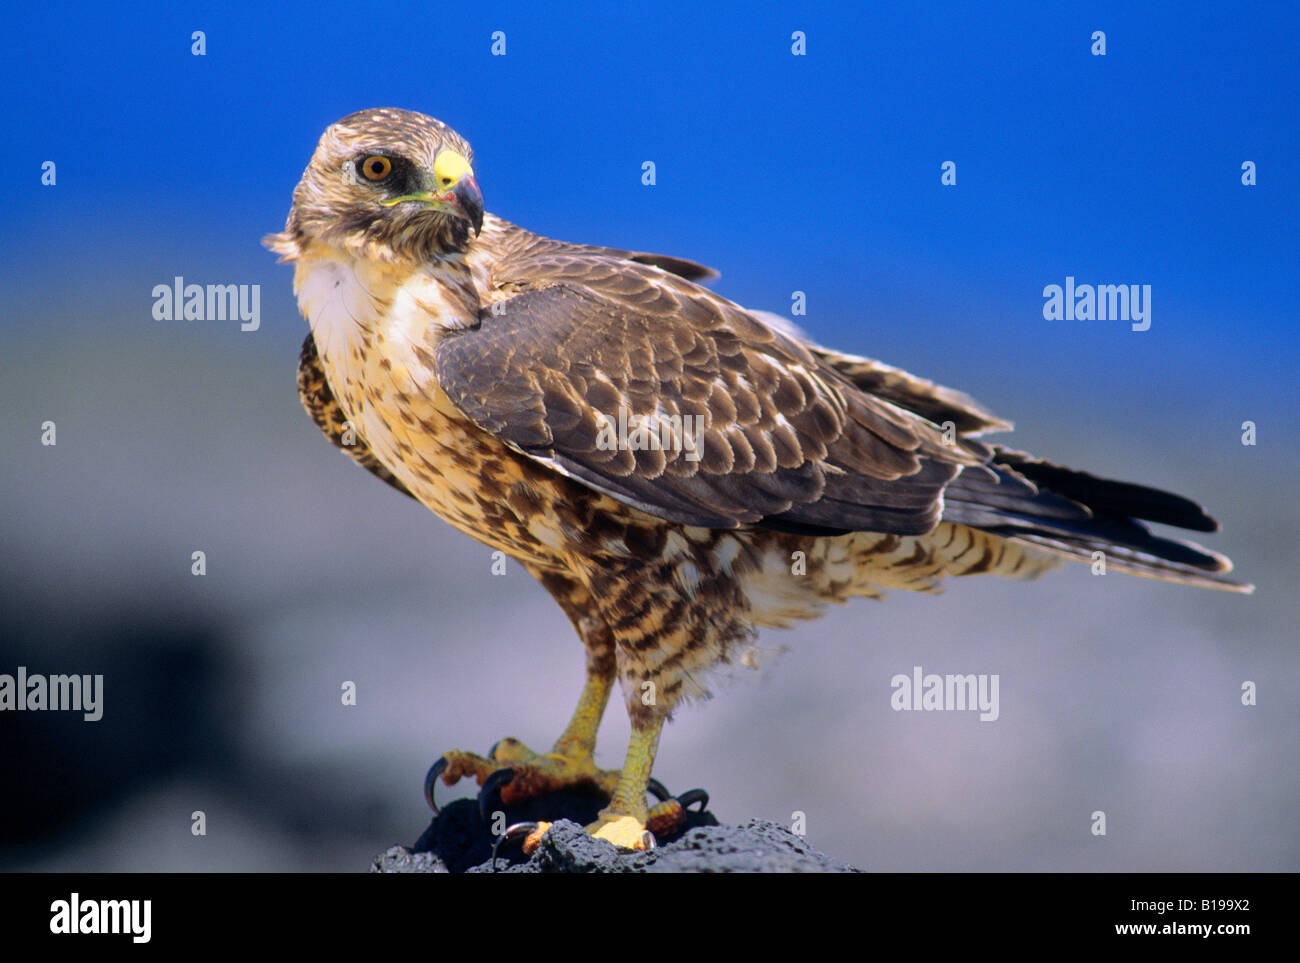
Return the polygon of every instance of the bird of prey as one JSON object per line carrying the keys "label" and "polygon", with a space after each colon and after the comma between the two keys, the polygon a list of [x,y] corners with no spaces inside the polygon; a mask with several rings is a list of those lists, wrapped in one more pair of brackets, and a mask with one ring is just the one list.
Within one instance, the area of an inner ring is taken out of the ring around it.
{"label": "bird of prey", "polygon": [[[1210,533],[1218,524],[1189,499],[1140,485],[1106,480],[978,439],[1011,427],[965,395],[879,362],[820,346],[775,315],[744,308],[698,284],[716,273],[687,259],[547,239],[485,212],[467,141],[433,117],[398,109],[372,109],[349,115],[326,129],[296,189],[285,227],[265,243],[294,266],[294,292],[310,327],[300,358],[298,383],[306,408],[327,437],[367,469],[471,536],[517,560],[555,597],[585,645],[587,677],[574,715],[549,753],[502,739],[487,757],[452,750],[434,768],[446,783],[510,768],[515,799],[560,786],[593,785],[610,796],[591,832],[625,848],[641,848],[673,800],[649,810],[645,797],[662,725],[678,704],[705,694],[710,670],[743,657],[758,629],[816,617],[826,604],[896,589],[933,591],[943,577],[987,573],[1027,579],[1064,559],[1103,561],[1113,571],[1218,589],[1251,590],[1226,578],[1228,558],[1151,531],[1146,522]],[[622,771],[599,770],[593,760],[596,732],[617,679],[632,725]]]}

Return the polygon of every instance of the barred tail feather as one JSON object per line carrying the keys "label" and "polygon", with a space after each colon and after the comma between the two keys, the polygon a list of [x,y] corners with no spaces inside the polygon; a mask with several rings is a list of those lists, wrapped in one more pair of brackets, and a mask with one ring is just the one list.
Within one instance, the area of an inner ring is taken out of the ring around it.
{"label": "barred tail feather", "polygon": [[1230,579],[1224,576],[1232,567],[1230,560],[1190,542],[1176,542],[1214,560],[1215,567],[1211,568],[1181,563],[1132,548],[1109,542],[1075,537],[1068,539],[1043,535],[1020,534],[1011,540],[1025,543],[1041,551],[1081,562],[1093,562],[1096,552],[1103,553],[1106,570],[1193,586],[1247,594],[1254,593],[1255,586]]}

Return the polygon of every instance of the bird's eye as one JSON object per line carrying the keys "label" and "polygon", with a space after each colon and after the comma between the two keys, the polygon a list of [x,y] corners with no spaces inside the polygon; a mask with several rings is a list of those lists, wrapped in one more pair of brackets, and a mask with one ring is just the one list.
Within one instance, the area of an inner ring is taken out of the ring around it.
{"label": "bird's eye", "polygon": [[387,157],[375,155],[364,159],[361,165],[362,174],[370,181],[382,181],[391,173],[392,163]]}

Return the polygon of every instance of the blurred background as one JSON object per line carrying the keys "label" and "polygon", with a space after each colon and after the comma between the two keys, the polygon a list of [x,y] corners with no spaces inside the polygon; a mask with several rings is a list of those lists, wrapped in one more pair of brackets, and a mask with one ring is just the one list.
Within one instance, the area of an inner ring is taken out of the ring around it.
{"label": "blurred background", "polygon": [[[806,329],[818,339],[965,390],[1019,427],[1007,443],[1094,473],[1173,489],[1205,503],[1224,530],[1205,539],[1259,589],[1248,598],[1069,568],[1029,585],[989,578],[950,582],[946,594],[860,601],[792,631],[764,633],[767,667],[720,680],[714,700],[682,710],[663,737],[656,773],[673,791],[704,785],[724,822],[805,813],[810,844],[873,870],[1298,870],[1298,723],[1297,287],[1298,21],[1294,5],[1188,3],[1158,11],[1102,2],[1077,11],[1040,4],[720,7],[672,2],[611,11],[526,3],[452,7],[291,4],[253,11],[181,2],[140,12],[61,4],[10,10],[0,49],[11,149],[0,153],[0,672],[104,674],[104,718],[88,724],[77,713],[0,712],[0,868],[11,870],[364,870],[373,853],[415,839],[428,820],[420,784],[431,760],[453,745],[483,751],[505,734],[542,748],[558,735],[582,683],[582,650],[563,615],[517,564],[494,578],[489,552],[357,468],[325,441],[298,405],[296,353],[306,328],[291,294],[291,272],[258,245],[284,222],[292,189],[326,125],[357,108],[394,105],[435,114],[469,138],[489,210],[545,235],[691,257],[722,270],[715,290],[745,305],[789,314],[793,291],[807,293]],[[1001,717],[891,711],[889,679],[917,664],[928,672],[1000,674]],[[1151,284],[1152,328],[1137,334],[1121,321],[1044,321],[1042,289],[1071,275],[1081,283]],[[261,323],[154,320],[152,289],[179,276],[194,284],[260,284]],[[603,728],[597,762],[619,766],[629,726],[616,705]],[[1259,685],[1258,706],[1240,705],[1245,680]],[[1242,446],[1242,422],[1257,423],[1258,445]],[[1107,836],[1089,833],[1095,810],[1107,813]],[[956,163],[957,186],[940,185],[943,162]],[[190,834],[192,812],[205,812],[207,836]],[[207,575],[191,575],[193,551],[206,552]],[[343,682],[356,682],[357,706],[341,705]],[[1093,31],[1106,32],[1106,56],[1091,55]],[[43,422],[56,422],[57,445],[41,445]],[[505,32],[506,56],[491,55],[493,31]],[[805,32],[806,56],[792,56],[792,32]],[[42,162],[56,162],[56,184],[42,185]],[[1244,162],[1256,164],[1258,185],[1241,184]],[[657,184],[641,184],[645,160],[656,162]]]}

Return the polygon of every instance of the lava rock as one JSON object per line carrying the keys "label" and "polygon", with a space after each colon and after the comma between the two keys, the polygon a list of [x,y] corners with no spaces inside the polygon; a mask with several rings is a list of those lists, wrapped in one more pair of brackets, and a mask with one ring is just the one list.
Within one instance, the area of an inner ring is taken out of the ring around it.
{"label": "lava rock", "polygon": [[402,846],[394,846],[373,859],[370,869],[372,873],[448,873],[449,869],[437,856],[429,852],[413,852]]}
{"label": "lava rock", "polygon": [[653,851],[627,852],[587,834],[581,826],[594,821],[604,799],[570,793],[556,793],[505,812],[496,818],[497,825],[545,819],[553,822],[533,855],[525,857],[517,839],[501,844],[494,866],[491,855],[496,839],[474,800],[460,800],[445,807],[411,849],[396,845],[372,861],[371,872],[646,873],[681,872],[859,872],[855,868],[820,853],[783,826],[755,818],[739,826],[721,826],[711,813],[688,810],[685,828],[674,837],[663,839]]}

